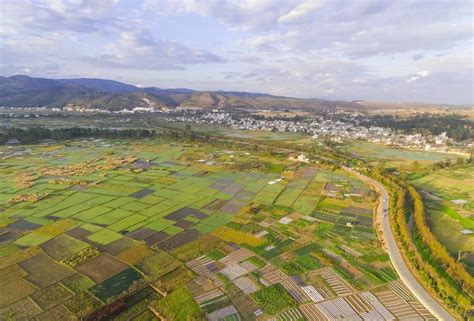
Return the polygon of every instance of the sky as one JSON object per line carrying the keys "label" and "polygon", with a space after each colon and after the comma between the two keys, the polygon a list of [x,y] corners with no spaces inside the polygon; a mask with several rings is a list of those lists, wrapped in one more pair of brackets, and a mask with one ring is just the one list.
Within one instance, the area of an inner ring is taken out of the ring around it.
{"label": "sky", "polygon": [[34,77],[61,78],[76,78],[80,77],[112,79],[140,86],[155,86],[163,88],[185,87],[200,90],[225,90],[259,92],[296,97],[353,100],[359,99],[396,102],[415,101],[456,104],[473,104],[474,80],[474,2],[470,0],[376,0],[113,0],[0,0],[0,75],[24,74]]}

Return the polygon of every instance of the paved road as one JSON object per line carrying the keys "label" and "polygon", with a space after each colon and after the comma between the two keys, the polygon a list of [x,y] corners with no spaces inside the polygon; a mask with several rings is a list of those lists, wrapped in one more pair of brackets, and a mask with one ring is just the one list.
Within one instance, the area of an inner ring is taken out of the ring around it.
{"label": "paved road", "polygon": [[389,255],[391,261],[394,267],[401,279],[408,288],[415,296],[437,319],[446,321],[457,320],[449,314],[447,310],[442,307],[437,301],[433,299],[427,291],[422,287],[411,273],[404,261],[398,248],[390,226],[390,222],[388,214],[389,204],[389,194],[381,183],[371,178],[361,174],[349,168],[344,168],[345,170],[354,174],[372,185],[376,189],[380,196],[381,205],[378,209],[377,214],[381,216],[382,230],[386,244],[386,249]]}

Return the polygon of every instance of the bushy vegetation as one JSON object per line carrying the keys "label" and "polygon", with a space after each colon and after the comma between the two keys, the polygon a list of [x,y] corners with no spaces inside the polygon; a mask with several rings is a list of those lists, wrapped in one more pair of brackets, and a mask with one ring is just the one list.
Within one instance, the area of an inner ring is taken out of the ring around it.
{"label": "bushy vegetation", "polygon": [[260,305],[266,313],[272,315],[297,305],[293,298],[289,295],[285,288],[280,284],[275,284],[264,288],[252,294],[252,297],[256,303]]}
{"label": "bushy vegetation", "polygon": [[182,321],[189,321],[204,320],[198,305],[195,302],[193,298],[185,286],[177,289],[170,294],[163,298],[153,303],[152,306],[158,310],[167,320]]}

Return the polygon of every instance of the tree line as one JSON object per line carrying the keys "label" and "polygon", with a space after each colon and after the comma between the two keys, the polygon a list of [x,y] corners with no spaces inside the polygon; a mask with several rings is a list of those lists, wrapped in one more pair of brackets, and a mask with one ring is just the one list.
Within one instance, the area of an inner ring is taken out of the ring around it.
{"label": "tree line", "polygon": [[[413,269],[429,288],[452,309],[461,315],[467,315],[471,311],[473,291],[473,279],[461,263],[456,261],[430,231],[425,214],[424,205],[421,197],[416,190],[402,179],[382,169],[377,168],[370,171],[371,176],[384,184],[391,191],[390,218],[396,238],[402,253],[409,261]],[[412,230],[408,224],[409,218],[413,214],[414,225]]]}
{"label": "tree line", "polygon": [[79,127],[63,128],[56,128],[52,129],[43,127],[30,127],[25,129],[19,128],[5,128],[0,131],[0,143],[4,144],[14,139],[18,140],[21,144],[32,144],[37,143],[43,140],[51,140],[49,139],[60,141],[86,137],[109,138],[122,138],[124,139],[129,138],[138,139],[155,137],[157,133],[153,130],[141,129],[120,129]]}
{"label": "tree line", "polygon": [[360,121],[363,124],[384,127],[388,127],[394,129],[402,130],[409,133],[415,130],[424,134],[438,135],[446,131],[447,136],[457,141],[461,141],[470,139],[474,139],[474,122],[465,116],[457,114],[442,115],[424,114],[422,115],[417,115],[406,118],[402,118],[391,115],[375,115],[369,118],[361,118]]}
{"label": "tree line", "polygon": [[452,277],[465,289],[471,293],[474,293],[474,279],[466,270],[462,263],[454,259],[443,245],[437,239],[432,232],[426,219],[424,204],[420,195],[413,186],[408,186],[408,191],[413,202],[414,211],[413,212],[414,223],[416,228],[419,233],[424,244],[430,249],[433,256]]}

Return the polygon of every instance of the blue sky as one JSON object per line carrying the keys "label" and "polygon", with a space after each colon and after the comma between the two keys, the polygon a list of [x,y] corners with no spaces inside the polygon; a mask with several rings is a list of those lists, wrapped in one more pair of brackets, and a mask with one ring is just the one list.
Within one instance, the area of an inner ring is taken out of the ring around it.
{"label": "blue sky", "polygon": [[232,90],[262,92],[280,95],[350,100],[361,99],[391,101],[419,101],[439,103],[473,104],[473,4],[471,0],[461,1],[435,0],[431,1],[351,0],[199,0],[0,0],[0,74],[7,76],[15,74],[54,78],[85,77],[108,78],[143,86],[182,87],[204,90]]}

